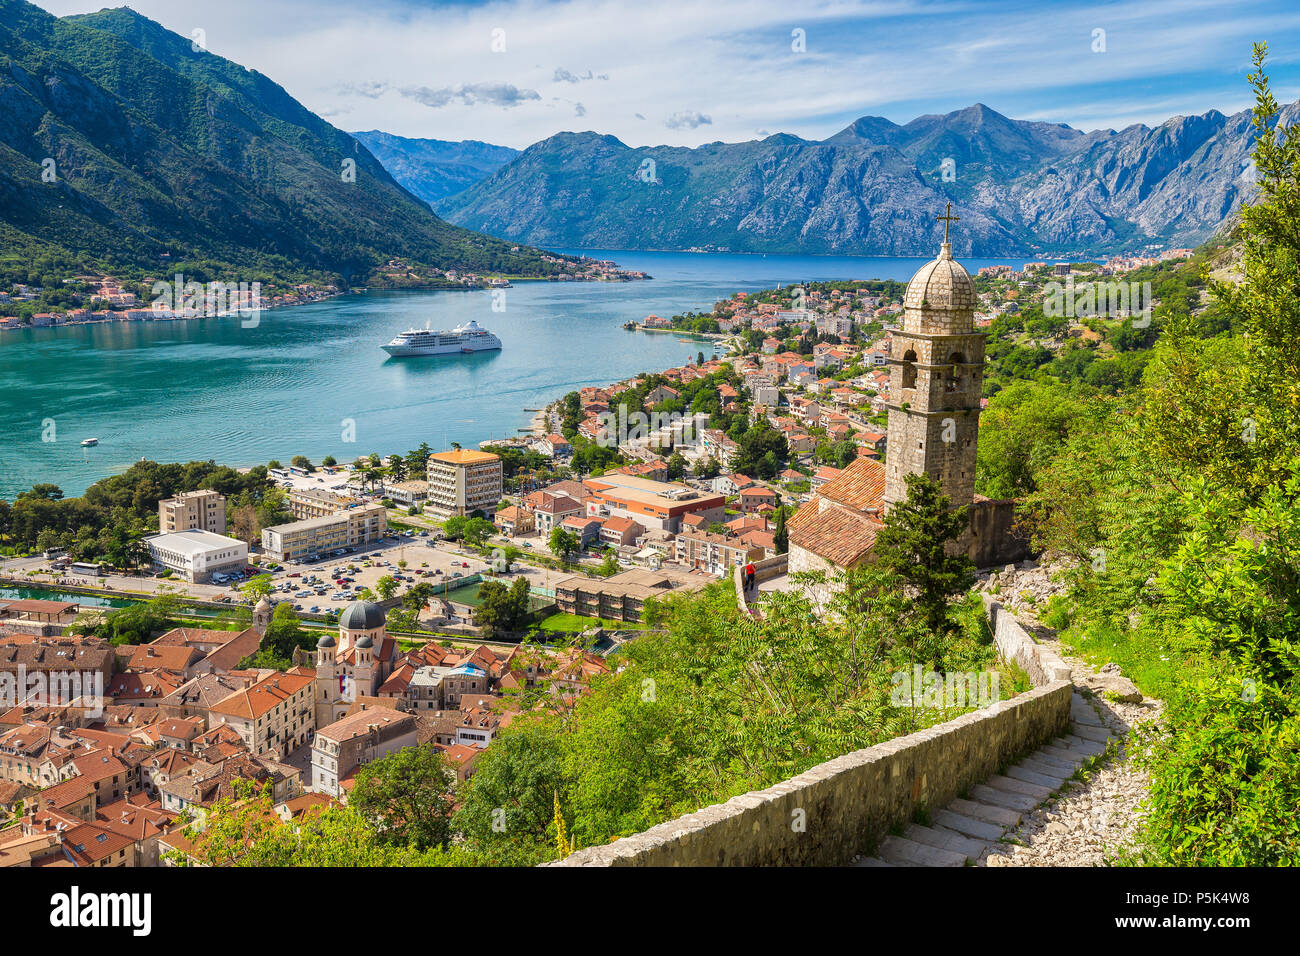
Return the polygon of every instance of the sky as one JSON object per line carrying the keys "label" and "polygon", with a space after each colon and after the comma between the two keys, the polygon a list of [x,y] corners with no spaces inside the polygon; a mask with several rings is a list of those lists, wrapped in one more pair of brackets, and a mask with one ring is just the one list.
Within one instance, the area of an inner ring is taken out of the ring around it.
{"label": "sky", "polygon": [[[778,132],[822,140],[864,115],[884,116],[900,125],[920,115],[949,112],[980,102],[1012,118],[1062,123],[1087,130],[1158,124],[1175,115],[1239,111],[1253,102],[1247,81],[1252,42],[1269,42],[1272,85],[1280,102],[1300,99],[1300,4],[1259,0],[1155,0],[1115,3],[889,0],[505,0],[483,3],[437,3],[430,0],[133,0],[128,6],[214,52],[265,74],[335,126],[350,131],[377,129],[408,137],[484,141],[521,149],[561,131],[597,131],[634,146],[746,141]],[[105,0],[40,0],[38,5],[58,16],[101,9]]]}

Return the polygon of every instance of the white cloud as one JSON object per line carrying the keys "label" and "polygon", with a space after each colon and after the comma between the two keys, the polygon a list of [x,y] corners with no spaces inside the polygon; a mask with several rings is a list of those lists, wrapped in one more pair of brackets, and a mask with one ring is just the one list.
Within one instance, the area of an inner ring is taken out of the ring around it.
{"label": "white cloud", "polygon": [[522,89],[508,83],[470,83],[436,89],[425,87],[404,87],[399,90],[400,95],[434,109],[439,109],[457,102],[465,106],[485,105],[510,108],[530,100],[541,100],[540,94],[536,90]]}
{"label": "white cloud", "polygon": [[713,121],[710,117],[695,110],[677,111],[666,118],[664,125],[670,129],[695,129],[702,125],[711,125]]}

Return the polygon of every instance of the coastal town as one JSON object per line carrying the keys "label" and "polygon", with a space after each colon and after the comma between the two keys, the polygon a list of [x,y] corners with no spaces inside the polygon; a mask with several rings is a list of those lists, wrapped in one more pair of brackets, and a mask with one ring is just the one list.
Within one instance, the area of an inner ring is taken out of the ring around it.
{"label": "coastal town", "polygon": [[[307,281],[289,285],[268,285],[264,294],[260,280],[239,283],[205,282],[186,274],[182,265],[177,271],[131,281],[102,274],[79,274],[55,279],[57,285],[39,285],[36,280],[0,282],[0,331],[112,323],[156,322],[203,318],[230,318],[258,311],[315,303],[351,292],[365,292],[365,288],[344,289],[338,283]],[[441,269],[416,265],[395,257],[376,270],[372,280],[375,288],[494,290],[510,288],[510,277],[453,269]],[[560,271],[542,281],[567,282],[618,282],[650,279],[643,271],[621,269],[614,261],[542,255],[540,261]],[[166,285],[165,294],[155,291]]]}
{"label": "coastal town", "polygon": [[[917,323],[935,308],[952,308],[954,344],[1027,306],[1041,310],[1049,282],[1156,265],[1159,261],[993,267],[970,278],[945,248],[904,290],[873,283],[812,284],[731,296],[706,317],[723,337],[683,366],[569,393],[535,414],[530,435],[463,448],[313,463],[304,457],[242,472],[278,501],[284,520],[263,523],[213,488],[194,488],[157,501],[156,528],[139,536],[134,561],[115,567],[45,535],[37,552],[4,558],[0,584],[31,588],[43,597],[0,598],[0,808],[17,822],[0,832],[0,866],[169,866],[195,862],[194,827],[212,807],[237,797],[236,780],[267,787],[280,820],[291,821],[347,801],[361,767],[407,748],[428,743],[465,782],[497,735],[526,709],[571,707],[610,666],[605,655],[653,624],[655,604],[723,580],[734,581],[738,603],[756,617],[773,591],[810,588],[819,603],[831,598],[824,583],[810,586],[801,572],[844,572],[868,559],[884,508],[903,493],[886,466],[891,443],[924,420],[937,394],[947,408],[985,409],[978,370],[963,383],[959,360],[926,392],[916,388]],[[1009,503],[973,495],[974,436],[959,447],[949,491],[972,507],[973,538],[962,543],[986,565],[1022,558],[1025,546],[1010,533]],[[115,610],[75,598],[116,594],[192,615],[119,640]],[[1061,329],[1057,350],[1093,330],[1083,316]],[[646,328],[673,326],[650,315]]]}

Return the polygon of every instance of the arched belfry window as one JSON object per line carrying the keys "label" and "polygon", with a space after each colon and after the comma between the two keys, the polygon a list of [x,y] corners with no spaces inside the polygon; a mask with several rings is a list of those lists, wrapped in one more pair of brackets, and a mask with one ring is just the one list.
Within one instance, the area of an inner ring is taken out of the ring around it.
{"label": "arched belfry window", "polygon": [[917,357],[915,351],[909,349],[903,357],[902,376],[902,387],[906,389],[915,388],[917,375],[915,364]]}
{"label": "arched belfry window", "polygon": [[949,357],[950,370],[945,382],[945,392],[952,392],[960,391],[962,387],[962,376],[963,370],[961,366],[965,364],[965,356],[959,352],[954,352]]}

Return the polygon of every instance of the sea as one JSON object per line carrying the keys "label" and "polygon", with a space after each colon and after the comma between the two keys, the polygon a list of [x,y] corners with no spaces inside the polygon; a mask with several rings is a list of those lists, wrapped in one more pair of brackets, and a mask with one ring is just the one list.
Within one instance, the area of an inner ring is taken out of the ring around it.
{"label": "sea", "polygon": [[[327,454],[344,461],[366,453],[401,454],[426,442],[437,451],[455,442],[467,447],[528,431],[534,412],[571,390],[677,366],[713,350],[713,342],[671,334],[626,331],[624,322],[702,310],[735,293],[803,282],[843,279],[908,279],[928,259],[589,250],[564,250],[616,261],[624,268],[649,272],[651,280],[607,283],[516,282],[502,297],[488,291],[368,292],[262,312],[256,323],[234,317],[0,331],[0,496],[9,499],[36,483],[54,482],[68,497],[144,458],[159,461],[209,460],[240,467],[305,455],[317,463]],[[497,334],[504,345],[500,352],[393,360],[379,347],[409,327],[448,329],[472,319]],[[963,259],[968,271],[995,264],[1023,265],[1024,259]]]}

